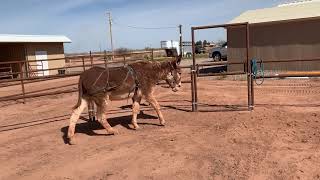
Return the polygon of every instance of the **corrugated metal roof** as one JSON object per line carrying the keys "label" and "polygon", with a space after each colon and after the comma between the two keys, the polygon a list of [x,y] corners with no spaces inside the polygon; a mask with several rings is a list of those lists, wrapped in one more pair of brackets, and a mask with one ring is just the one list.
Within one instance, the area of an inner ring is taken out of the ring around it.
{"label": "corrugated metal roof", "polygon": [[49,42],[56,42],[71,43],[71,41],[68,37],[60,35],[26,35],[8,34],[0,34],[0,43],[39,43],[44,42],[42,43]]}
{"label": "corrugated metal roof", "polygon": [[250,24],[267,22],[278,21],[286,20],[299,19],[305,18],[320,17],[320,2],[318,1],[313,1],[315,2],[304,3],[300,3],[289,5],[263,9],[254,10],[250,10],[243,13],[239,16],[229,22],[230,24],[235,23],[240,23],[249,22]]}

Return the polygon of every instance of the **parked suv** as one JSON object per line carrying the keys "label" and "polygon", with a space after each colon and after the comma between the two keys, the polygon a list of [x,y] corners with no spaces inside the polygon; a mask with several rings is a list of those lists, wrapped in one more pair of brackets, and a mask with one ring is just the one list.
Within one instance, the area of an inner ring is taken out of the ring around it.
{"label": "parked suv", "polygon": [[227,60],[227,43],[224,43],[222,46],[213,48],[214,49],[209,50],[209,58],[213,58],[214,62],[215,61]]}

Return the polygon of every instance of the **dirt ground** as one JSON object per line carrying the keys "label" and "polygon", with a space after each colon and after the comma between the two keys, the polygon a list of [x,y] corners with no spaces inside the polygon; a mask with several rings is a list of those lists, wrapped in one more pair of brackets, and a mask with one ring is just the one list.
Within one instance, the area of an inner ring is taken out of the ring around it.
{"label": "dirt ground", "polygon": [[86,113],[79,121],[76,128],[77,145],[67,145],[65,139],[71,108],[75,103],[77,98],[77,93],[64,94],[39,98],[29,99],[25,105],[14,102],[0,103],[1,111],[0,122],[0,179],[125,179],[248,179],[320,179],[320,81],[305,79],[268,80],[261,86],[255,88],[255,110],[249,113],[246,108],[247,100],[246,81],[215,80],[208,78],[199,80],[199,113],[191,112],[191,100],[190,84],[185,84],[180,92],[174,93],[169,89],[161,87],[157,88],[156,94],[167,122],[165,127],[159,126],[159,122],[154,111],[146,104],[142,106],[142,112],[139,117],[140,130],[132,130],[129,125],[131,117],[130,101],[111,102],[109,114],[109,123],[121,133],[115,136],[107,135],[105,130],[96,122],[88,122]]}

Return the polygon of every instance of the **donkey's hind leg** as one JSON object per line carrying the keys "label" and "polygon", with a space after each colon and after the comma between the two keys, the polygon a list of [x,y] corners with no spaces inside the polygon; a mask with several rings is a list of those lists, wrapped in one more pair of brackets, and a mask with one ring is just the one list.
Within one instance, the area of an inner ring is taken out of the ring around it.
{"label": "donkey's hind leg", "polygon": [[71,144],[75,144],[74,139],[75,130],[75,126],[82,112],[87,106],[87,102],[86,100],[82,98],[81,100],[81,104],[75,109],[74,109],[72,114],[70,118],[70,122],[68,130],[68,135],[70,145]]}
{"label": "donkey's hind leg", "polygon": [[107,108],[107,99],[100,99],[100,101],[99,99],[97,103],[96,101],[97,109],[97,114],[99,123],[106,129],[109,134],[115,134],[113,135],[119,134],[117,130],[111,127],[107,120],[106,112]]}
{"label": "donkey's hind leg", "polygon": [[140,110],[141,97],[141,93],[142,92],[139,91],[135,92],[135,93],[132,99],[133,100],[132,109],[132,114],[133,112],[132,118],[132,122],[131,122],[134,128],[134,129],[138,130],[136,129],[139,129],[139,127],[137,123],[137,116]]}

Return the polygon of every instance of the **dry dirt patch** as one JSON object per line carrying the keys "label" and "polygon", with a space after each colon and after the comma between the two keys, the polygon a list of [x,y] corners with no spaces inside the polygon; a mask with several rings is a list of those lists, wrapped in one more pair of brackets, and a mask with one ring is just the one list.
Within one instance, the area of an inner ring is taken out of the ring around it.
{"label": "dry dirt patch", "polygon": [[76,101],[77,93],[46,97],[28,100],[27,105],[11,103],[1,107],[0,146],[0,179],[320,179],[320,114],[319,110],[320,100],[318,91],[320,82],[308,80],[269,80],[262,86],[256,88],[256,109],[250,113],[244,109],[246,105],[246,81],[214,81],[207,79],[201,79],[199,83],[200,112],[194,113],[190,112],[190,87],[186,84],[180,93],[174,93],[167,89],[159,87],[156,95],[162,106],[167,123],[166,127],[160,127],[155,112],[147,105],[142,107],[144,113],[139,115],[140,130],[134,131],[129,128],[131,112],[127,105],[131,102],[124,101],[112,103],[108,115],[110,123],[121,132],[118,136],[108,136],[99,124],[85,121],[87,117],[84,113],[84,120],[79,120],[76,130],[77,134],[78,145],[72,146],[66,145],[64,140],[71,108]]}

